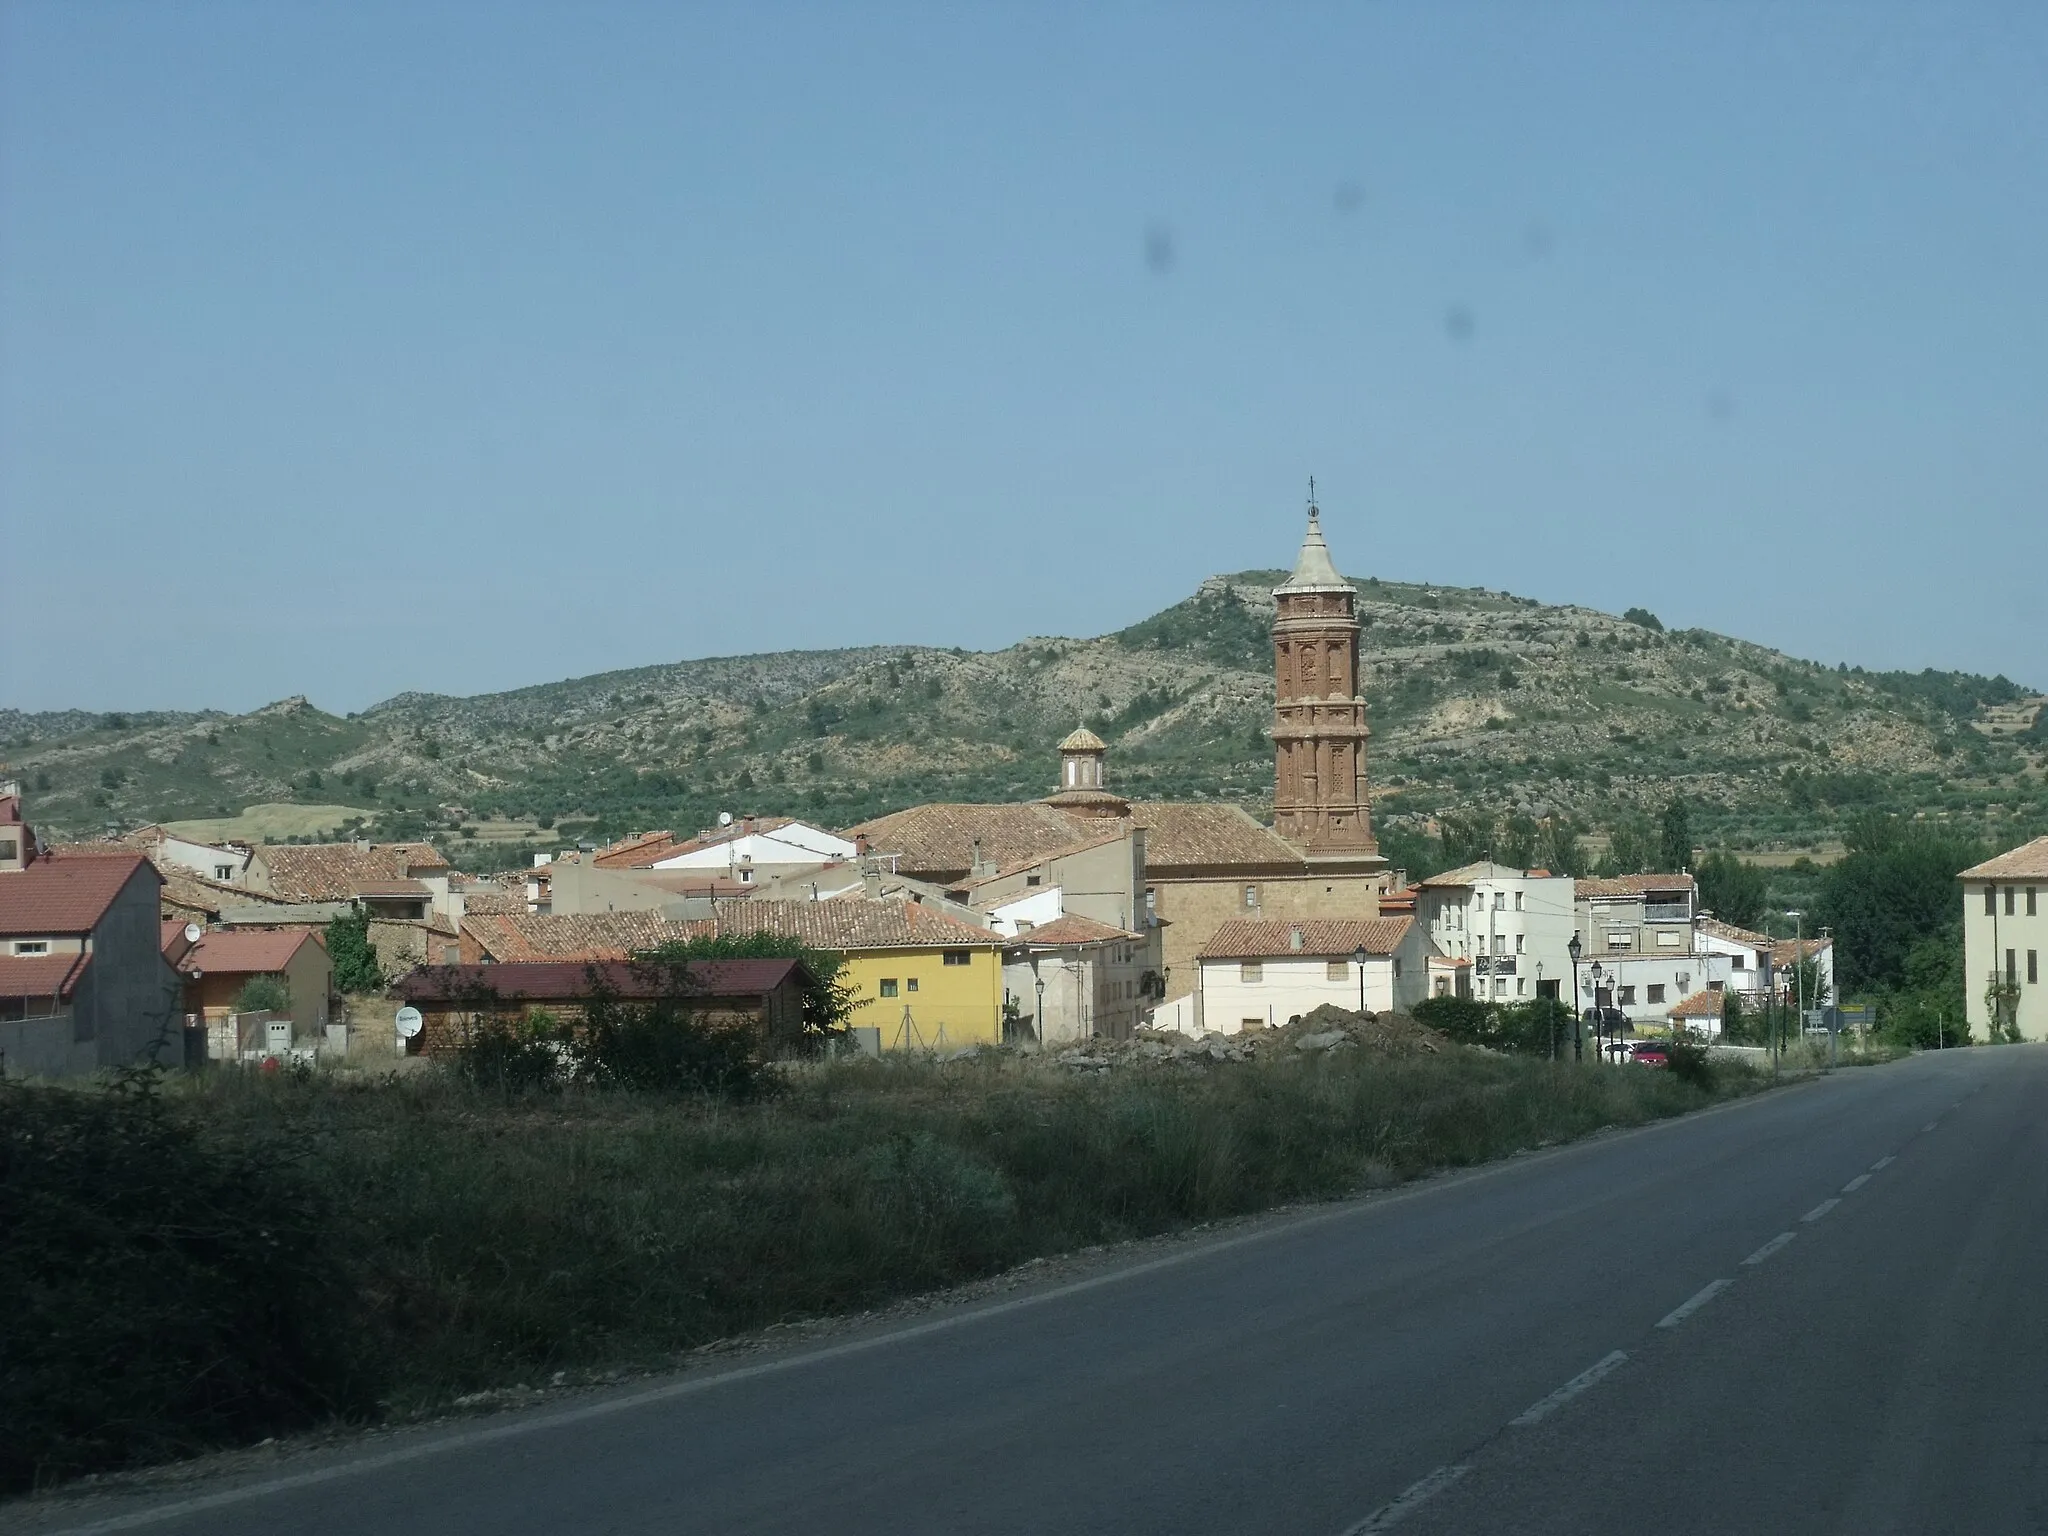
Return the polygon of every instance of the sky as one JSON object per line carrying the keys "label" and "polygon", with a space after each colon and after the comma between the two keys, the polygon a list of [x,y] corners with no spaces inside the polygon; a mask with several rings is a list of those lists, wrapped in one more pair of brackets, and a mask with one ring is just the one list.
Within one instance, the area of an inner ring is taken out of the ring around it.
{"label": "sky", "polygon": [[1292,563],[1312,474],[1340,569],[1658,614],[1831,663],[1999,672],[2048,689],[2048,5],[2017,3],[1198,5],[209,4],[0,2],[0,708],[247,708],[300,692],[339,713],[409,690],[468,694],[695,656],[888,642],[998,648],[1030,634],[1102,634],[1180,600],[1207,574]]}

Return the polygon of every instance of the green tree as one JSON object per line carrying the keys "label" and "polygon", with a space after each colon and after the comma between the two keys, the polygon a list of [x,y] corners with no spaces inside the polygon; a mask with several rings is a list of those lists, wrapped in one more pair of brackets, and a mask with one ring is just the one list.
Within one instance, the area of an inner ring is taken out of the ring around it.
{"label": "green tree", "polygon": [[1957,874],[1986,856],[1981,845],[1944,831],[1899,827],[1883,819],[1863,818],[1849,830],[1856,841],[1849,853],[1824,872],[1813,923],[1833,928],[1838,984],[1848,992],[1907,990],[1906,960],[1923,940],[1938,939],[1960,951],[1962,913]]}
{"label": "green tree", "polygon": [[1695,872],[1699,885],[1700,906],[1723,921],[1739,927],[1754,929],[1762,922],[1768,905],[1768,894],[1765,878],[1762,871],[1726,852],[1716,852],[1704,858]]}
{"label": "green tree", "polygon": [[1641,817],[1631,816],[1617,821],[1609,830],[1609,846],[1597,872],[1607,877],[1644,872],[1654,856],[1655,842],[1650,826]]}
{"label": "green tree", "polygon": [[370,923],[367,912],[360,910],[332,919],[326,929],[327,947],[336,990],[343,993],[366,993],[380,991],[386,983],[382,968],[369,936]]}
{"label": "green tree", "polygon": [[1660,634],[1664,629],[1663,624],[1654,613],[1644,608],[1638,606],[1627,609],[1623,615],[1625,621]]}
{"label": "green tree", "polygon": [[1682,797],[1672,796],[1661,815],[1659,830],[1660,837],[1659,850],[1662,862],[1659,872],[1680,872],[1688,869],[1692,861],[1693,845],[1690,808]]}
{"label": "green tree", "polygon": [[1588,864],[1577,826],[1569,817],[1560,814],[1552,816],[1544,825],[1540,856],[1543,866],[1555,874],[1581,876],[1587,873]]}
{"label": "green tree", "polygon": [[841,953],[813,948],[795,939],[767,933],[744,935],[710,935],[669,942],[634,956],[637,962],[680,968],[697,961],[727,959],[784,958],[797,959],[804,967],[803,1023],[806,1033],[816,1039],[845,1031],[859,1002],[853,987],[842,978],[847,957]]}
{"label": "green tree", "polygon": [[288,984],[282,976],[266,975],[251,976],[237,994],[235,1008],[236,1012],[289,1012],[291,1004]]}

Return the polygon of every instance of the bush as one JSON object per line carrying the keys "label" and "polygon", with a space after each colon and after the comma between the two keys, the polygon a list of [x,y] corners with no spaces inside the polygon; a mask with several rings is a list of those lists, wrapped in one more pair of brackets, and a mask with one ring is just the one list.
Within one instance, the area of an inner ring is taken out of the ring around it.
{"label": "bush", "polygon": [[366,993],[382,990],[385,980],[379,960],[369,938],[369,919],[366,912],[359,911],[331,920],[325,931],[334,987],[343,993]]}
{"label": "bush", "polygon": [[1715,1087],[1715,1070],[1706,1048],[1686,1034],[1681,1032],[1674,1035],[1667,1045],[1667,1068],[1678,1079],[1703,1090],[1710,1091]]}
{"label": "bush", "polygon": [[0,1304],[7,1332],[0,1388],[0,1489],[18,1491],[68,1475],[245,1442],[373,1408],[375,1373],[358,1329],[360,1309],[329,1241],[331,1206],[306,1170],[305,1148],[280,1135],[219,1135],[167,1111],[154,1070],[128,1075],[111,1092],[0,1084]]}
{"label": "bush", "polygon": [[288,984],[282,977],[273,975],[257,975],[251,977],[240,990],[235,1000],[235,1011],[285,1013],[289,1011],[291,1004]]}

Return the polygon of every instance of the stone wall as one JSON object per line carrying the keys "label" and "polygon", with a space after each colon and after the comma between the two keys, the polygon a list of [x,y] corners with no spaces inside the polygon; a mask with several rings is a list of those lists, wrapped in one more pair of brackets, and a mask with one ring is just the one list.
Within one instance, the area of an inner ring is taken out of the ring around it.
{"label": "stone wall", "polygon": [[[1196,976],[1195,957],[1224,921],[1234,918],[1363,920],[1379,916],[1378,892],[1384,875],[1311,875],[1182,880],[1152,879],[1157,913],[1167,924],[1162,933],[1168,997],[1176,998],[1194,991]],[[1248,887],[1256,893],[1253,902],[1245,899]]]}

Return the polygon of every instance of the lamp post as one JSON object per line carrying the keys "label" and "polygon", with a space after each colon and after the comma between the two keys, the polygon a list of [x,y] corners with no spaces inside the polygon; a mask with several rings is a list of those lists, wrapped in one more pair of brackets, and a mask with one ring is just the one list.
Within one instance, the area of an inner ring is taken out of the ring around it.
{"label": "lamp post", "polygon": [[1359,1001],[1358,1011],[1362,1018],[1366,1011],[1365,984],[1365,968],[1367,957],[1367,949],[1361,944],[1355,950],[1352,957],[1358,975]]}
{"label": "lamp post", "polygon": [[1803,1043],[1804,1037],[1805,993],[1803,967],[1803,910],[1789,909],[1785,914],[1795,920],[1795,941],[1793,955],[1795,982],[1795,1018],[1798,1023]]}
{"label": "lamp post", "polygon": [[1038,1045],[1041,1050],[1045,1048],[1045,994],[1046,984],[1042,975],[1036,975],[1035,979],[1037,1010],[1034,1021],[1038,1038]]}
{"label": "lamp post", "polygon": [[1566,948],[1572,965],[1573,981],[1573,997],[1572,1014],[1574,1026],[1574,1061],[1582,1060],[1582,1039],[1580,993],[1578,975],[1578,965],[1582,951],[1581,939],[1575,930]]}
{"label": "lamp post", "polygon": [[1607,1024],[1605,1007],[1599,1001],[1603,967],[1596,959],[1590,964],[1589,973],[1593,990],[1593,1007],[1596,1014],[1596,1047],[1604,1064],[1606,1060],[1605,1035]]}

